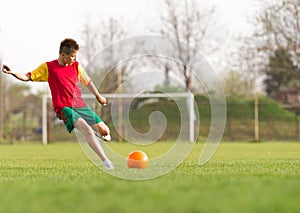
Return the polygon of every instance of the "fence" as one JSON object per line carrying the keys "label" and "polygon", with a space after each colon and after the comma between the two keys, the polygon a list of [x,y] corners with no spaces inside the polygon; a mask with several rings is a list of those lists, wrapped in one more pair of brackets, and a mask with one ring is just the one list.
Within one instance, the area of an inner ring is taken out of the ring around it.
{"label": "fence", "polygon": [[[111,128],[113,139],[119,141],[119,133],[126,137],[130,133],[125,122],[118,118],[114,117],[118,110],[129,111],[129,119],[134,129],[139,133],[144,134],[151,130],[151,113],[158,111],[165,115],[168,122],[165,128],[159,125],[154,125],[152,131],[156,132],[160,136],[158,141],[172,140],[176,139],[181,129],[181,125],[186,127],[182,130],[189,140],[193,135],[197,141],[205,141],[209,133],[210,129],[211,120],[209,99],[204,96],[195,96],[195,105],[197,105],[198,112],[200,123],[191,122],[193,117],[184,115],[189,120],[182,122],[182,116],[179,108],[184,108],[188,111],[188,96],[186,95],[175,99],[158,97],[144,97],[127,105],[128,101],[124,97],[120,103],[122,107],[113,109],[112,114],[110,107],[100,107],[93,98],[89,98],[88,102]],[[42,130],[46,131],[47,135],[44,134],[44,140],[51,142],[77,141],[75,134],[69,134],[64,127],[62,121],[58,120],[53,112],[51,100],[48,98],[44,99],[43,104],[47,119],[42,120],[42,113],[37,109],[41,108],[42,98],[28,97],[22,108],[10,109],[11,104],[6,104],[2,117],[4,121],[0,127],[3,133],[1,141],[35,141],[40,143],[43,139]],[[296,141],[300,140],[299,121],[298,114],[284,108],[277,102],[262,96],[259,100],[259,140],[264,141]],[[250,99],[227,99],[227,115],[226,124],[222,141],[254,141],[254,100]],[[1,108],[5,104],[1,101]],[[116,100],[120,101],[119,96]],[[162,125],[165,121],[161,120]],[[123,133],[118,130],[119,127]],[[160,132],[164,130],[163,134]]]}
{"label": "fence", "polygon": [[[118,136],[114,139],[118,141],[129,140],[163,140],[174,139],[175,134],[183,140],[194,141],[195,135],[195,128],[194,95],[190,93],[152,93],[150,94],[102,94],[110,100],[107,107],[100,107],[96,101],[94,95],[83,95],[85,101],[93,110],[97,112],[110,128],[113,136]],[[52,136],[52,132],[57,132],[63,124],[56,118],[54,118],[49,109],[50,107],[51,97],[46,94],[43,98],[43,144],[45,144],[49,141],[58,140],[60,139]],[[157,114],[158,111],[162,114]],[[55,135],[61,135],[56,133]]]}

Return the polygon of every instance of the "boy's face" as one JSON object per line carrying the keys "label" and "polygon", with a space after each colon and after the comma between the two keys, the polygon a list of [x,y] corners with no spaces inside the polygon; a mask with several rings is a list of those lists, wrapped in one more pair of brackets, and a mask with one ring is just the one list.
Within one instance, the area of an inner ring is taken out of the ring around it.
{"label": "boy's face", "polygon": [[65,65],[69,65],[73,64],[76,60],[76,57],[77,51],[75,50],[69,54],[64,53],[63,52],[61,56],[62,56],[63,61]]}

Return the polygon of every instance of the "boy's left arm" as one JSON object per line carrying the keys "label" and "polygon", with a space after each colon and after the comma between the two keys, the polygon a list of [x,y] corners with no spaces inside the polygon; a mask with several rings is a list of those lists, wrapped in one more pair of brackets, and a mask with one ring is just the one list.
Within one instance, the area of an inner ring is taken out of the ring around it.
{"label": "boy's left arm", "polygon": [[78,65],[79,78],[83,86],[87,86],[87,87],[96,98],[99,103],[105,106],[106,104],[106,98],[101,95],[98,90],[93,83],[90,78],[85,71],[83,67],[79,64]]}
{"label": "boy's left arm", "polygon": [[106,105],[106,98],[101,95],[91,80],[87,86],[87,88],[92,92],[90,93],[94,94],[98,102],[104,106]]}

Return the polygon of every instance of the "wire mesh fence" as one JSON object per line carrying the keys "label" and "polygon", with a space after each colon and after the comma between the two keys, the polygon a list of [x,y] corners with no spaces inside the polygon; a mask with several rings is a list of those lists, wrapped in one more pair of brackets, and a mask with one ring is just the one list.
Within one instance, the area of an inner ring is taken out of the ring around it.
{"label": "wire mesh fence", "polygon": [[[187,109],[187,101],[185,97],[180,101],[175,101],[169,98],[143,98],[129,103],[125,98],[120,101],[119,109],[112,110],[109,106],[103,108],[91,98],[88,102],[102,119],[107,123],[111,130],[112,136],[114,141],[124,141],[130,134],[128,123],[124,122],[125,116],[124,113],[121,118],[117,115],[118,110],[129,113],[128,117],[130,124],[135,131],[142,134],[152,131],[158,135],[157,141],[171,141],[177,139],[180,131],[185,131],[187,136],[189,133],[189,121],[181,118],[184,116],[180,110],[180,104]],[[21,141],[34,141],[38,143],[42,142],[43,123],[42,106],[42,98],[34,97],[28,97],[22,106],[13,110],[9,107],[10,103],[1,103],[1,107],[5,106],[3,112],[3,121],[0,126],[2,134],[1,140],[10,142]],[[284,108],[281,104],[265,97],[259,98],[259,141],[298,141],[300,137],[298,113]],[[227,100],[227,109],[226,124],[223,136],[222,141],[254,141],[254,99],[243,99],[231,98]],[[206,141],[211,127],[211,109],[208,97],[202,96],[195,96],[195,101],[199,122],[194,124],[194,136],[197,141]],[[47,99],[47,142],[68,142],[77,141],[75,133],[69,134],[65,128],[63,122],[56,117],[51,105],[51,99]],[[167,121],[166,125],[162,119],[152,125],[150,116],[152,112],[161,112]]]}

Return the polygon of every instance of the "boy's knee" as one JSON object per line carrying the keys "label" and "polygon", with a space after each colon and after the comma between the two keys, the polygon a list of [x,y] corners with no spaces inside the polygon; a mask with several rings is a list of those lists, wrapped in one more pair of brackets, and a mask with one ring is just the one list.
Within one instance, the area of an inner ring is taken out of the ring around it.
{"label": "boy's knee", "polygon": [[97,127],[101,135],[109,135],[110,134],[110,130],[109,127],[103,122],[101,122],[97,124]]}

